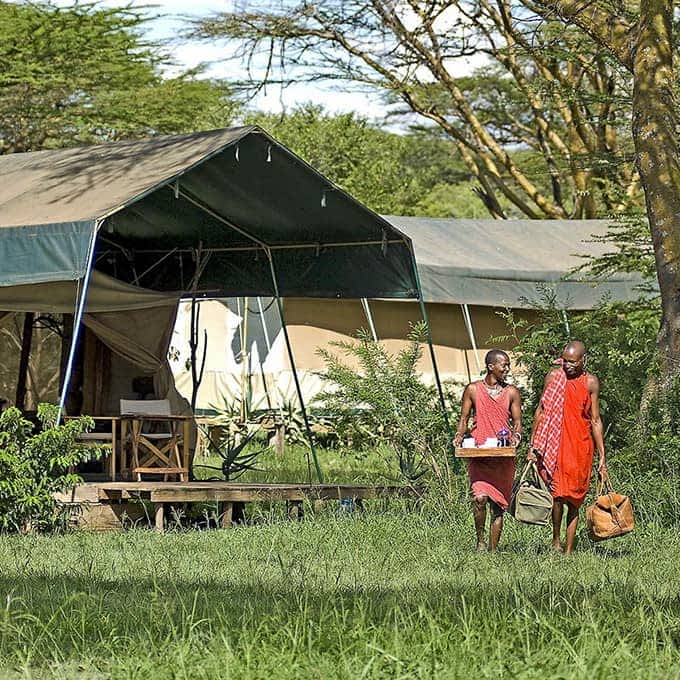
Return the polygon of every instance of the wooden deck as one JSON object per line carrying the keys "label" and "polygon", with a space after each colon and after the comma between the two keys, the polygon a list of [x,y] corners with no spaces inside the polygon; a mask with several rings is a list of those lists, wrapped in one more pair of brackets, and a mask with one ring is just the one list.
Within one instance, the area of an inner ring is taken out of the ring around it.
{"label": "wooden deck", "polygon": [[217,481],[171,482],[155,481],[127,482],[85,482],[77,486],[69,493],[55,496],[60,503],[80,506],[79,521],[80,526],[95,529],[117,528],[122,526],[122,516],[140,519],[144,516],[144,505],[139,501],[144,501],[153,505],[155,527],[157,531],[164,531],[166,506],[189,503],[217,503],[221,526],[226,527],[231,526],[234,511],[242,507],[242,503],[286,501],[290,517],[301,517],[304,501],[319,502],[349,498],[359,502],[370,499],[396,497],[418,497],[423,490],[414,487],[391,485],[317,484],[266,484]]}

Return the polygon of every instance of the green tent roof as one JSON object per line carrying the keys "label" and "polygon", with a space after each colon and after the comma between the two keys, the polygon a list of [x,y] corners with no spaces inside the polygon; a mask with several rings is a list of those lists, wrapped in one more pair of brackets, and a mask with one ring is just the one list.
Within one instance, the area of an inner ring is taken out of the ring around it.
{"label": "green tent roof", "polygon": [[75,279],[84,275],[90,239],[97,237],[96,269],[120,279],[160,290],[186,290],[196,270],[196,252],[200,250],[204,265],[199,288],[219,295],[271,295],[273,291],[268,254],[272,256],[282,296],[409,298],[418,294],[409,238],[344,192],[259,128],[253,126],[71,149],[0,156],[0,286]]}
{"label": "green tent roof", "polygon": [[527,220],[451,219],[395,216],[386,216],[387,220],[412,239],[424,301],[440,303],[462,303],[493,307],[530,308],[538,296],[539,287],[549,290],[555,297],[556,304],[564,309],[591,310],[604,296],[619,301],[633,301],[639,297],[641,284],[650,285],[638,273],[619,273],[605,277],[596,277],[586,270],[576,271],[590,259],[612,251],[612,246],[603,240],[612,222],[605,220]]}

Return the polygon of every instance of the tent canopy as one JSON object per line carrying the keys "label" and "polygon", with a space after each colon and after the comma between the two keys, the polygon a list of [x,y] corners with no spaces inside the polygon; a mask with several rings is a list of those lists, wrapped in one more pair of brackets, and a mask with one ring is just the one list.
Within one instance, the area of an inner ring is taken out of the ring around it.
{"label": "tent canopy", "polygon": [[201,271],[200,288],[214,295],[272,295],[271,256],[282,296],[415,298],[417,287],[409,239],[383,219],[350,197],[258,127],[246,127],[71,149],[0,156],[0,171],[4,180],[0,190],[0,286],[78,279],[85,274],[90,239],[97,237],[96,268],[121,280],[158,290],[187,290],[197,269]]}
{"label": "tent canopy", "polygon": [[452,303],[515,308],[530,308],[540,285],[548,285],[555,293],[558,306],[568,309],[592,309],[605,295],[620,301],[630,301],[638,298],[642,278],[635,274],[621,274],[605,279],[599,279],[585,272],[571,273],[587,261],[583,258],[603,255],[612,249],[605,244],[594,239],[605,235],[611,222],[604,220],[508,220],[444,219],[413,217],[387,216],[388,220],[412,239],[424,298],[427,302]]}

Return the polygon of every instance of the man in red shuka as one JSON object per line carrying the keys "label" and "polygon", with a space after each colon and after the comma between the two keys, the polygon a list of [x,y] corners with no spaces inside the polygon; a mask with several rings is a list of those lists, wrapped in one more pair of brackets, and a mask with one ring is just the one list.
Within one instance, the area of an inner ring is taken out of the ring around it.
{"label": "man in red shuka", "polygon": [[[504,428],[513,431],[512,442],[516,447],[521,437],[521,398],[518,389],[506,382],[510,367],[510,358],[503,350],[494,349],[488,352],[485,359],[487,373],[483,379],[470,384],[465,388],[462,398],[460,422],[454,440],[454,446],[460,446],[466,431],[470,415],[474,413],[472,435],[477,445],[481,445],[489,438],[496,438],[498,432]],[[478,552],[484,549],[484,534],[488,503],[492,517],[489,531],[489,552],[496,549],[502,530],[504,512],[509,506],[515,470],[515,458],[489,458],[469,459],[468,471],[473,497],[473,512],[476,531]]]}
{"label": "man in red shuka", "polygon": [[606,474],[606,468],[602,421],[599,408],[599,381],[596,376],[585,371],[586,359],[586,346],[580,341],[573,341],[566,345],[560,360],[561,366],[550,371],[546,377],[543,394],[535,413],[528,459],[538,462],[539,471],[549,487],[553,497],[553,549],[558,551],[562,549],[560,537],[564,506],[567,505],[567,523],[564,553],[569,554],[573,551],[580,508],[589,489],[593,462],[593,439],[599,454],[599,474]]}

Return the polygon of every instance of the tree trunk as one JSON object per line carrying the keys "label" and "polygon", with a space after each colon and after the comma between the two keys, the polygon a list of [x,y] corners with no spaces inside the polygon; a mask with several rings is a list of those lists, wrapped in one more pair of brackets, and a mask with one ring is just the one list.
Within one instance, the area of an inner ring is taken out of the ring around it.
{"label": "tree trunk", "polygon": [[680,372],[680,150],[676,131],[678,120],[673,91],[672,18],[672,0],[641,0],[641,11],[633,60],[634,83],[632,128],[638,168],[646,199],[647,211],[654,248],[662,305],[662,316],[658,345],[663,375],[668,378]]}

